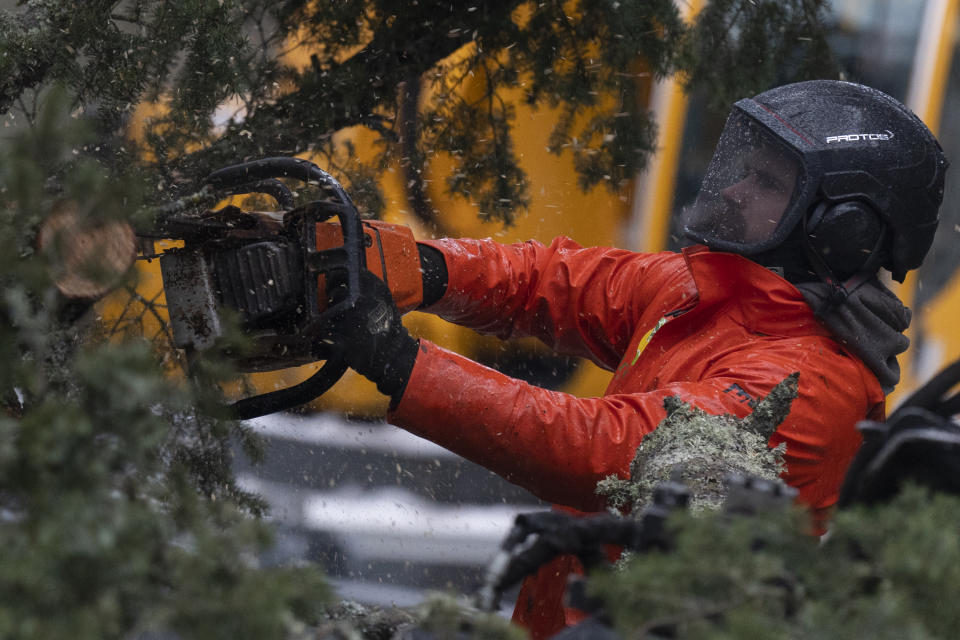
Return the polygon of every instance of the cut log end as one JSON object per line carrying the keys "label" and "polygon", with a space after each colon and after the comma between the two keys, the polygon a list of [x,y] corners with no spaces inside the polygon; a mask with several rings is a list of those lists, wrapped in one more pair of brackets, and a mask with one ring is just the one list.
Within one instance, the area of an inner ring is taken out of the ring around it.
{"label": "cut log end", "polygon": [[83,219],[78,213],[76,202],[62,201],[55,205],[53,211],[41,227],[38,237],[38,250],[50,255],[53,268],[53,281],[60,292],[69,299],[92,300],[101,297],[117,286],[135,261],[137,252],[136,236],[129,225],[120,221],[96,222]]}

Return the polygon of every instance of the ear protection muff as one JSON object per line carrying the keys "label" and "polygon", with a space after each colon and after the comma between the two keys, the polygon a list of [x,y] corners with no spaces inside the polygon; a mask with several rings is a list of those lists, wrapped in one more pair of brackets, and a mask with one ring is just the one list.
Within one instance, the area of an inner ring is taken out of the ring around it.
{"label": "ear protection muff", "polygon": [[[865,201],[850,200],[837,203],[822,201],[815,205],[803,222],[809,257],[814,268],[822,278],[826,275],[833,281],[844,281],[859,273],[873,274],[885,262],[887,226],[877,210]],[[827,274],[819,273],[825,266]]]}

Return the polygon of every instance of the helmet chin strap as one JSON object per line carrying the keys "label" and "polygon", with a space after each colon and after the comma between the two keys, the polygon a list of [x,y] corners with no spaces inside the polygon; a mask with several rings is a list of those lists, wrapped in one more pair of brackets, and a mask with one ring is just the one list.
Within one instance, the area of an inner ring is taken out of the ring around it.
{"label": "helmet chin strap", "polygon": [[822,316],[841,304],[862,285],[874,277],[879,269],[882,258],[881,250],[889,235],[889,227],[885,224],[867,260],[849,279],[842,280],[836,276],[825,258],[813,245],[808,228],[809,215],[804,215],[802,219],[803,231],[802,238],[805,253],[810,265],[820,280],[830,286],[831,292],[825,304],[819,309],[815,309],[815,315]]}

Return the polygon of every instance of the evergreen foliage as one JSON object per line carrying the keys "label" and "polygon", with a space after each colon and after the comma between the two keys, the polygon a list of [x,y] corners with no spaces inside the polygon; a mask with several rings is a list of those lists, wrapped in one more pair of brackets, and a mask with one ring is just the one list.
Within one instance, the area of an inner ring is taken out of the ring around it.
{"label": "evergreen foliage", "polygon": [[621,570],[591,576],[590,590],[604,600],[615,624],[625,638],[727,639],[742,638],[775,639],[838,638],[952,638],[958,625],[956,609],[950,605],[960,593],[960,545],[955,534],[960,526],[960,498],[911,487],[887,505],[850,509],[837,514],[824,544],[806,532],[807,516],[799,511],[789,514],[774,511],[753,517],[736,517],[718,513],[680,514],[672,522],[677,539],[673,551],[633,555]]}
{"label": "evergreen foliage", "polygon": [[79,210],[91,226],[125,214],[139,202],[137,192],[87,159],[76,159],[71,150],[86,140],[81,123],[69,121],[62,92],[55,92],[33,126],[12,140],[0,160],[0,272],[4,290],[0,302],[0,388],[3,394],[0,424],[0,633],[3,638],[119,638],[147,632],[175,632],[179,638],[283,637],[296,619],[317,621],[330,594],[315,570],[258,568],[255,557],[271,540],[266,525],[249,516],[262,510],[261,500],[237,488],[230,465],[230,435],[254,443],[238,424],[214,418],[216,398],[198,391],[212,388],[212,380],[193,389],[167,380],[151,346],[144,340],[108,341],[76,319],[76,309],[59,296],[51,281],[58,259],[56,244],[50,251],[37,252],[32,232],[52,202],[44,188],[52,178],[61,185],[57,196],[85,204]]}
{"label": "evergreen foliage", "polygon": [[[446,595],[436,595],[428,599],[417,608],[417,628],[430,634],[436,638],[453,638],[467,640],[523,640],[528,637],[525,631],[511,624],[505,619],[496,614],[480,612],[464,606],[454,598]],[[413,634],[409,635],[410,640],[414,640]]]}
{"label": "evergreen foliage", "polygon": [[733,102],[786,82],[828,78],[834,64],[820,4],[802,0],[785,0],[777,2],[733,0],[714,0],[705,4],[699,19],[684,42],[679,65],[688,72],[687,85],[695,87],[709,97],[709,105],[725,112]]}
{"label": "evergreen foliage", "polygon": [[[305,0],[193,0],[189,2],[96,0],[80,11],[64,0],[27,0],[15,11],[0,13],[0,114],[9,108],[35,118],[37,93],[57,81],[69,85],[79,107],[97,112],[101,140],[88,151],[113,168],[137,164],[149,170],[150,199],[167,196],[167,189],[190,188],[212,170],[241,159],[312,152],[323,155],[321,164],[339,174],[374,215],[382,207],[375,180],[394,158],[404,163],[415,210],[428,220],[437,218],[423,194],[422,170],[433,154],[446,153],[455,160],[448,190],[475,203],[482,216],[507,223],[529,202],[529,185],[512,147],[517,103],[559,109],[560,117],[549,146],[555,154],[570,151],[585,188],[601,183],[617,190],[643,166],[653,146],[655,125],[640,103],[642,79],[679,72],[726,104],[787,79],[837,76],[823,35],[824,0],[713,0],[690,26],[684,23],[673,0],[450,2],[387,0],[312,2]],[[332,134],[355,125],[375,132],[382,152],[369,166],[360,166],[347,149],[336,150]],[[162,107],[147,128],[148,162],[125,134],[133,108],[143,100],[161,100]],[[484,90],[464,93],[465,81],[481,77]],[[429,103],[421,98],[421,83],[432,91]]]}

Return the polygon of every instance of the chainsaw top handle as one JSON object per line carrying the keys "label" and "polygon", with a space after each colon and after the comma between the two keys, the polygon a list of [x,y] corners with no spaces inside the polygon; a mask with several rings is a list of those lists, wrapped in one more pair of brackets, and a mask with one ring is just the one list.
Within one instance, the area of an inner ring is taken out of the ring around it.
{"label": "chainsaw top handle", "polygon": [[[335,178],[311,162],[296,158],[272,157],[226,167],[207,176],[206,183],[218,196],[263,193],[274,198],[285,211],[284,225],[296,230],[304,249],[303,262],[306,298],[305,322],[298,332],[319,338],[323,326],[329,319],[354,306],[359,297],[361,271],[366,268],[364,237],[361,220],[353,201]],[[328,356],[325,364],[312,376],[298,385],[242,399],[230,405],[231,414],[238,419],[248,419],[291,408],[310,401],[323,394],[339,380],[347,368],[342,358],[336,354]],[[327,200],[311,202],[295,209],[292,191],[277,178],[288,178],[319,186],[331,197]],[[343,246],[321,250],[317,249],[316,226],[334,216],[338,218],[343,236]],[[347,295],[328,306],[319,297],[318,278],[335,273],[347,283]]]}
{"label": "chainsaw top handle", "polygon": [[284,195],[277,198],[283,208],[288,210],[293,208],[291,192],[276,179],[283,177],[295,179],[307,184],[316,184],[332,195],[342,204],[355,208],[352,201],[340,183],[331,175],[313,163],[302,159],[287,157],[270,157],[222,168],[210,174],[205,181],[215,192],[228,195],[259,192],[273,194],[256,188],[262,183],[279,184],[286,190]]}

